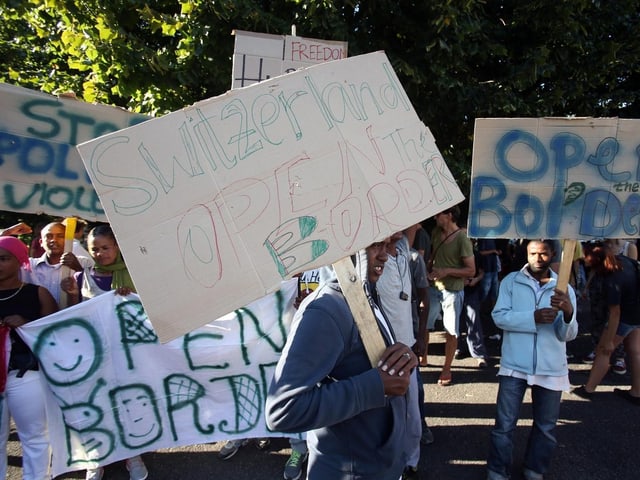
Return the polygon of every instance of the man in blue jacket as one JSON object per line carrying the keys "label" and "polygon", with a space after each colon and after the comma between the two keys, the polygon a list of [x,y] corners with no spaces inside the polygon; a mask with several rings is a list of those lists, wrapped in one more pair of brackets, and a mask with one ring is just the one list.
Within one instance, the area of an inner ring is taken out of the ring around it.
{"label": "man in blue jacket", "polygon": [[491,442],[488,463],[488,480],[504,480],[509,479],[513,448],[513,437],[526,388],[532,386],[533,424],[526,450],[524,465],[524,476],[526,480],[542,480],[549,467],[556,444],[554,433],[559,413],[561,394],[570,388],[566,351],[566,342],[575,338],[578,330],[575,310],[576,300],[574,290],[568,285],[566,293],[557,288],[557,276],[550,267],[554,253],[551,241],[531,240],[527,246],[528,263],[519,271],[511,273],[502,280],[497,301],[492,313],[495,324],[504,331],[499,377],[499,386],[495,425],[491,433]]}
{"label": "man in blue jacket", "polygon": [[407,390],[418,361],[410,346],[395,342],[392,329],[375,302],[375,281],[381,276],[387,257],[387,241],[373,244],[357,254],[362,279],[380,330],[388,346],[383,353],[377,368],[372,368],[352,314],[336,280],[325,282],[303,301],[294,318],[293,326],[275,372],[266,400],[266,417],[269,428],[282,432],[307,432],[309,455],[307,480],[399,480],[407,463],[407,456],[404,450],[407,427]]}

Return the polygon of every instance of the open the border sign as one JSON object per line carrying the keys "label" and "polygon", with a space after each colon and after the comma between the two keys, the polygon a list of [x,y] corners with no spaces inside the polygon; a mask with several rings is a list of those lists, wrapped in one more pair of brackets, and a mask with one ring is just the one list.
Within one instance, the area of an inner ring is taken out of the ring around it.
{"label": "open the border sign", "polygon": [[581,240],[596,238],[627,238],[640,236],[640,121],[611,118],[566,118],[512,119],[477,119],[475,128],[471,195],[468,229],[471,237],[536,238],[561,238]]}
{"label": "open the border sign", "polygon": [[380,52],[315,66],[222,95],[149,122],[96,139],[78,148],[114,230],[146,310],[161,340],[173,339],[277,289],[281,281],[296,273],[332,263],[380,239],[460,202],[463,198],[428,129],[418,119],[385,54]]}

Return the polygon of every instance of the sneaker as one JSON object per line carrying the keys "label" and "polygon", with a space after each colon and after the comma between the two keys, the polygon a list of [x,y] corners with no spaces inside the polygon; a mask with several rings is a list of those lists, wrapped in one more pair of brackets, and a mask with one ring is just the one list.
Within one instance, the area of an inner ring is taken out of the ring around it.
{"label": "sneaker", "polygon": [[454,354],[454,358],[457,359],[462,359],[466,357],[466,356],[461,350],[457,349],[456,350]]}
{"label": "sneaker", "polygon": [[591,364],[594,362],[596,354],[595,351],[592,351],[582,359],[583,363]]}
{"label": "sneaker", "polygon": [[544,478],[543,474],[541,474],[525,467],[523,471],[523,475],[525,479],[526,480],[544,480]]}
{"label": "sneaker", "polygon": [[402,480],[418,480],[419,478],[417,465],[416,467],[408,466],[407,466],[404,471],[402,475]]}
{"label": "sneaker", "polygon": [[424,425],[423,425],[420,443],[424,445],[428,445],[434,443],[434,438],[433,434],[428,426]]}
{"label": "sneaker", "polygon": [[101,480],[104,474],[104,469],[100,467],[99,468],[91,469],[87,469],[86,472],[85,480]]}
{"label": "sneaker", "polygon": [[631,395],[630,390],[625,390],[618,388],[614,388],[614,392],[618,395],[635,405],[640,407],[640,397]]}
{"label": "sneaker", "polygon": [[303,453],[293,450],[291,454],[285,465],[284,472],[284,480],[297,480],[301,477],[304,463],[308,457],[308,452]]}
{"label": "sneaker", "polygon": [[477,358],[477,368],[483,369],[488,367],[488,365],[487,361],[483,358],[479,358],[478,360]]}
{"label": "sneaker", "polygon": [[627,374],[626,363],[624,359],[625,358],[616,358],[612,367],[612,371],[617,374],[622,375]]}
{"label": "sneaker", "polygon": [[221,448],[218,453],[218,457],[222,460],[227,460],[234,456],[242,446],[246,445],[250,441],[246,439],[238,439],[236,440],[228,440]]}
{"label": "sneaker", "polygon": [[488,338],[491,340],[499,341],[501,339],[501,335],[498,333],[491,335]]}
{"label": "sneaker", "polygon": [[573,389],[571,391],[572,394],[577,396],[586,400],[590,400],[593,398],[594,392],[587,392],[584,385],[581,386]]}
{"label": "sneaker", "polygon": [[139,456],[135,456],[126,460],[126,467],[129,472],[130,480],[145,480],[148,476],[148,471],[141,457]]}

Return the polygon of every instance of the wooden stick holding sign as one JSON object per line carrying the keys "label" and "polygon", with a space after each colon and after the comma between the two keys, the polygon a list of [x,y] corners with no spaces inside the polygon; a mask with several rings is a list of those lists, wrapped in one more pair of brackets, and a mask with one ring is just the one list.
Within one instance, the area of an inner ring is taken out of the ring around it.
{"label": "wooden stick holding sign", "polygon": [[[72,217],[67,217],[64,222],[65,228],[65,238],[64,251],[65,253],[73,251],[73,240],[75,235],[76,225],[76,218]],[[62,292],[60,298],[59,307],[62,309],[67,307],[69,303],[68,295],[66,292]],[[61,266],[62,272],[61,278],[65,278],[73,275],[73,272],[68,266]]]}
{"label": "wooden stick holding sign", "polygon": [[386,347],[383,337],[362,286],[362,282],[357,273],[350,257],[345,257],[337,262],[333,263],[333,267],[343,294],[344,294],[353,316],[369,358],[371,365],[375,368],[382,354]]}
{"label": "wooden stick holding sign", "polygon": [[557,288],[566,293],[570,277],[576,243],[576,240],[564,240],[563,245],[561,263],[559,269],[558,275]]}

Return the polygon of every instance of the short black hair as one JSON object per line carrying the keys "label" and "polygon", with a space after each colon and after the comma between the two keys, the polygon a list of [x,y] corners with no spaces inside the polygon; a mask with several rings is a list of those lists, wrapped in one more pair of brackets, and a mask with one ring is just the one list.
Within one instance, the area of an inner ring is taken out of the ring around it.
{"label": "short black hair", "polygon": [[94,238],[100,236],[105,236],[110,238],[117,243],[115,236],[110,225],[108,224],[100,224],[92,229],[89,233],[89,236]]}
{"label": "short black hair", "polygon": [[553,254],[557,253],[556,248],[555,241],[551,239],[530,239],[526,241],[525,249],[527,246],[528,248],[528,244],[534,241],[537,242],[543,243],[548,247],[550,252]]}
{"label": "short black hair", "polygon": [[451,214],[453,222],[457,223],[460,218],[461,214],[461,211],[458,205],[457,205],[450,207],[442,212],[440,213],[447,213]]}

